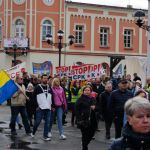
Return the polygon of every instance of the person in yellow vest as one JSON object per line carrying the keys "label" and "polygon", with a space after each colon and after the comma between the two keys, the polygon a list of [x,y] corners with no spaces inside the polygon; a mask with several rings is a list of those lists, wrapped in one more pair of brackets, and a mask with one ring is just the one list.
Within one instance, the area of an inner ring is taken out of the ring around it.
{"label": "person in yellow vest", "polygon": [[148,78],[147,76],[146,83],[147,84],[145,88],[144,87],[145,90],[148,94],[148,98],[150,101],[150,75]]}
{"label": "person in yellow vest", "polygon": [[71,89],[71,98],[72,112],[71,121],[71,125],[74,126],[75,120],[75,104],[78,99],[80,96],[80,90],[81,92],[80,88],[81,89],[80,85],[80,81],[79,80],[75,80],[73,83],[73,85]]}

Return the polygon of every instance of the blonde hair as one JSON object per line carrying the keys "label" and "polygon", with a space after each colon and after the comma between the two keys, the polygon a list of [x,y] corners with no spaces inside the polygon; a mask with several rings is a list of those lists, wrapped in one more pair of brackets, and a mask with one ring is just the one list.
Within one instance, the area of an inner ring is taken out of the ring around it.
{"label": "blonde hair", "polygon": [[59,85],[60,85],[60,81],[59,78],[54,78],[52,81],[52,87],[55,87],[56,85],[56,81],[59,81]]}

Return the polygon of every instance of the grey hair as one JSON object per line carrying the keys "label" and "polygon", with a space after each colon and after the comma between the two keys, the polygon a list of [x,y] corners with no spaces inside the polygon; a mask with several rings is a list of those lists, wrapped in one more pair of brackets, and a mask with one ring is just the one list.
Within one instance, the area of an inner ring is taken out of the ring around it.
{"label": "grey hair", "polygon": [[135,112],[136,112],[141,109],[147,110],[150,114],[150,102],[146,99],[139,96],[136,97],[132,98],[128,100],[125,104],[124,108],[127,115],[128,116],[133,116]]}

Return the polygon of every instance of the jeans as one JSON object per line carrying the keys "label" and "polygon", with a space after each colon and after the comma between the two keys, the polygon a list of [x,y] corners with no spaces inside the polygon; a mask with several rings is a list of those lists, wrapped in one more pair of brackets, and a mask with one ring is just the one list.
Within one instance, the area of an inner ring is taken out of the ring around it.
{"label": "jeans", "polygon": [[[62,121],[63,113],[63,108],[61,107],[57,107],[55,111],[56,111],[57,118],[57,122],[60,136],[61,135],[64,134]],[[51,118],[50,121],[50,125],[49,132],[51,132],[53,121],[54,113],[56,112],[52,112]]]}
{"label": "jeans", "polygon": [[31,132],[30,127],[28,121],[27,114],[25,106],[12,106],[11,109],[11,120],[10,124],[11,132],[15,132],[16,130],[15,128],[16,120],[17,119],[19,112],[21,115],[22,120],[26,133],[30,133]]}
{"label": "jeans", "polygon": [[45,120],[44,127],[43,137],[48,137],[49,125],[50,127],[49,123],[50,125],[50,121],[51,111],[48,109],[43,109],[43,110],[39,108],[36,112],[36,116],[33,128],[33,135],[36,133],[37,129],[40,124],[42,119],[44,119]]}

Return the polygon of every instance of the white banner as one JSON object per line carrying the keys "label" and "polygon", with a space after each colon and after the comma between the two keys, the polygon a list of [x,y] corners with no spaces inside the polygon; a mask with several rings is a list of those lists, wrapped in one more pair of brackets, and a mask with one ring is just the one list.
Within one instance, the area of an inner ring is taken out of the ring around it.
{"label": "white banner", "polygon": [[94,79],[101,76],[101,75],[105,74],[105,70],[103,68],[102,64],[85,64],[81,66],[68,66],[56,67],[56,71],[57,75],[62,76],[60,77],[64,76],[68,76],[72,78],[72,80],[81,80]]}
{"label": "white banner", "polygon": [[20,48],[24,48],[28,47],[28,38],[8,38],[4,39],[4,48],[12,48],[14,44],[18,45],[16,46]]}
{"label": "white banner", "polygon": [[9,74],[9,75],[12,80],[13,78],[13,81],[16,77],[16,76],[20,75],[19,76],[21,75],[21,77],[24,71],[25,73],[26,63],[24,62],[22,63],[17,65],[5,71]]}

